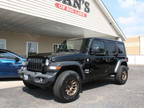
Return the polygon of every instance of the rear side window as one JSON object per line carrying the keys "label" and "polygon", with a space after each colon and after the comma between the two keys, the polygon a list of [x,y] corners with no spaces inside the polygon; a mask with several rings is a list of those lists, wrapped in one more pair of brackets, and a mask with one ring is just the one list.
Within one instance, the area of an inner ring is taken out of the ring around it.
{"label": "rear side window", "polygon": [[123,43],[117,43],[117,46],[119,55],[125,55],[125,48]]}
{"label": "rear side window", "polygon": [[107,41],[106,43],[107,51],[109,56],[114,56],[117,52],[116,43],[112,41]]}

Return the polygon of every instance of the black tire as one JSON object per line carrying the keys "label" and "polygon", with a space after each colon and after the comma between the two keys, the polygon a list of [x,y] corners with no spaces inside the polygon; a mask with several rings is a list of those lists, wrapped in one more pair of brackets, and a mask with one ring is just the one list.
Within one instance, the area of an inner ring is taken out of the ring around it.
{"label": "black tire", "polygon": [[128,71],[126,66],[122,65],[122,67],[121,65],[118,71],[115,76],[115,79],[116,83],[122,85],[126,83],[128,78]]}
{"label": "black tire", "polygon": [[[81,80],[79,75],[77,75],[79,74],[73,71],[65,71],[61,73],[56,80],[56,81],[53,88],[53,92],[55,96],[59,101],[64,102],[71,102],[75,100],[79,97],[79,94],[81,90]],[[78,86],[73,87],[76,88],[75,93],[74,91],[73,95],[67,95],[73,92],[71,92],[67,89],[71,89],[70,83],[72,82],[72,81],[76,83],[74,84]]]}
{"label": "black tire", "polygon": [[30,83],[23,80],[24,85],[28,88],[31,89],[37,89],[38,87],[34,85],[30,84]]}

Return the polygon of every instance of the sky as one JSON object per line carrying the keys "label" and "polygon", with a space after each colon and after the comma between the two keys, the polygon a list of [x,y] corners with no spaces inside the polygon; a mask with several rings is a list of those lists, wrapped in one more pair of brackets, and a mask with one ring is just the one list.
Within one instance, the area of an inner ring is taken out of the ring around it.
{"label": "sky", "polygon": [[144,35],[144,0],[102,0],[114,18],[127,37],[133,36]]}

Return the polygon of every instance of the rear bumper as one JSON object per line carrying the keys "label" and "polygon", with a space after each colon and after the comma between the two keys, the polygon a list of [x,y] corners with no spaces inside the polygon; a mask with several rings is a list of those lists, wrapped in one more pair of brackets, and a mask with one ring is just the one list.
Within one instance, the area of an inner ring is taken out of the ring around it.
{"label": "rear bumper", "polygon": [[[32,72],[25,69],[26,70],[20,69],[18,73],[19,73],[20,77],[21,78],[25,81],[37,86],[45,88],[46,87],[48,87],[54,83],[56,76],[56,72],[50,73],[52,72],[48,72],[45,74],[43,74],[39,72]],[[24,77],[27,76],[27,78]]]}

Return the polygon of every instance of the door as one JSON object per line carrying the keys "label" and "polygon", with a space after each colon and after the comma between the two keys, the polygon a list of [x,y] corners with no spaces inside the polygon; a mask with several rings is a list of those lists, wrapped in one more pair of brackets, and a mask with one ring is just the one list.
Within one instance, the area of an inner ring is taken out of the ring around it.
{"label": "door", "polygon": [[107,62],[109,62],[109,66],[108,70],[109,68],[109,73],[113,73],[116,66],[117,61],[117,57],[118,53],[117,51],[116,42],[112,41],[107,41],[106,43],[106,47],[108,54]]}
{"label": "door", "polygon": [[104,41],[100,40],[93,40],[92,44],[91,45],[89,57],[90,58],[90,62],[89,66],[90,68],[90,72],[89,77],[94,78],[100,78],[106,75],[107,71],[108,62],[107,64],[106,59],[106,53]]}
{"label": "door", "polygon": [[21,66],[22,64],[19,58],[18,58],[13,54],[9,52],[2,52],[1,50],[0,55],[0,77],[18,77],[18,75],[17,71]]}

